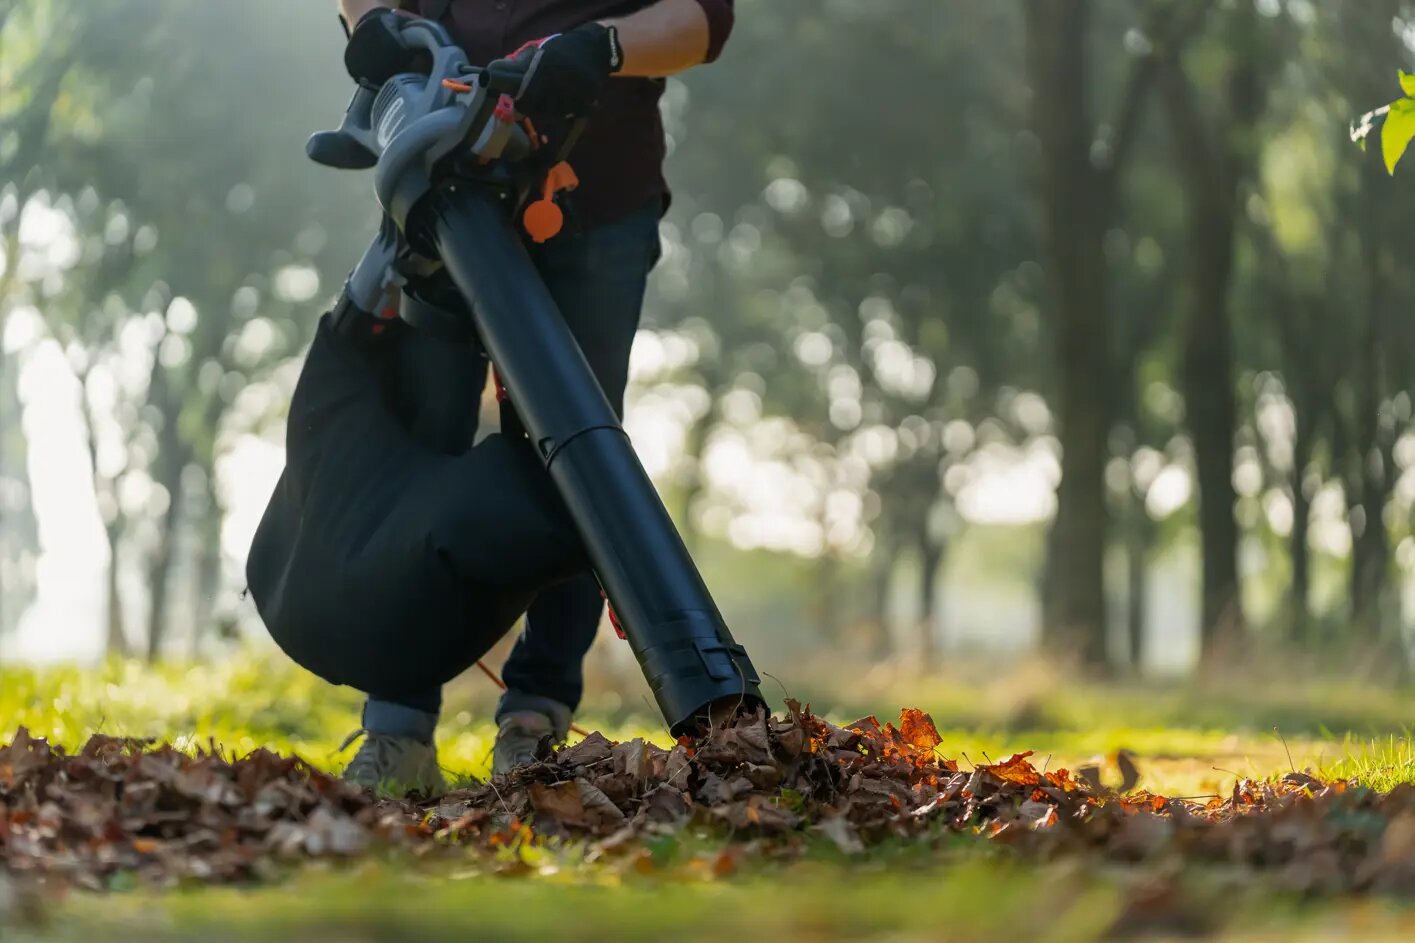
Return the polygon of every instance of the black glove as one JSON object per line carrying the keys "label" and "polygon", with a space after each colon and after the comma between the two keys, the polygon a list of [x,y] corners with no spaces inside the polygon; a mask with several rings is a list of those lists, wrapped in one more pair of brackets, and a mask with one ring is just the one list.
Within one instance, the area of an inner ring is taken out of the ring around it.
{"label": "black glove", "polygon": [[398,39],[399,25],[407,21],[410,15],[386,8],[375,8],[361,17],[352,31],[345,53],[345,63],[350,75],[360,84],[372,89],[378,89],[394,75],[404,72],[415,71],[422,56],[405,48]]}
{"label": "black glove", "polygon": [[494,61],[487,68],[493,88],[511,95],[521,112],[534,117],[582,116],[592,109],[609,78],[622,67],[622,54],[616,29],[592,22],[569,31],[527,44],[508,57]]}

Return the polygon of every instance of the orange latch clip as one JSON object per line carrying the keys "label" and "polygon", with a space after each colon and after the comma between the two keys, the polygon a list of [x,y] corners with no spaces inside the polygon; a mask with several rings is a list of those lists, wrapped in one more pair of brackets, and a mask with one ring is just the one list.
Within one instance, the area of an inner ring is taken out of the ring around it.
{"label": "orange latch clip", "polygon": [[574,190],[579,184],[579,179],[568,162],[562,161],[551,168],[547,174],[543,186],[541,198],[528,205],[523,216],[523,224],[527,233],[535,243],[541,244],[558,235],[564,226],[564,213],[555,201],[556,193]]}

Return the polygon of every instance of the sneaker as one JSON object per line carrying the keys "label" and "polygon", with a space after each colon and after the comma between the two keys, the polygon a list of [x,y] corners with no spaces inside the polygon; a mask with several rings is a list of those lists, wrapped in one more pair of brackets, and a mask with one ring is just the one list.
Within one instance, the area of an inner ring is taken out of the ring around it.
{"label": "sneaker", "polygon": [[343,772],[345,780],[386,798],[401,798],[413,792],[429,798],[441,795],[448,790],[439,766],[434,745],[410,738],[394,736],[361,729],[350,735],[341,748],[345,749],[360,736],[366,738]]}
{"label": "sneaker", "polygon": [[501,718],[493,754],[493,775],[502,775],[516,768],[536,761],[542,755],[542,747],[564,740],[567,731],[558,730],[553,719],[546,714],[536,711],[517,711],[505,715]]}

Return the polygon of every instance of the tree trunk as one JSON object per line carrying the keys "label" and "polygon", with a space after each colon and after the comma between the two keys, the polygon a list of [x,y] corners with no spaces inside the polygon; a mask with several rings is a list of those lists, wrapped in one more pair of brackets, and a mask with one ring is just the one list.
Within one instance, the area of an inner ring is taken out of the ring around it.
{"label": "tree trunk", "polygon": [[1127,631],[1130,664],[1133,674],[1138,677],[1144,673],[1146,615],[1147,609],[1146,600],[1151,549],[1154,541],[1154,527],[1145,508],[1144,499],[1132,489],[1126,527],[1127,593]]}
{"label": "tree trunk", "polygon": [[1029,79],[1033,94],[1033,124],[1041,146],[1040,191],[1056,351],[1058,425],[1063,454],[1057,514],[1049,535],[1043,606],[1044,640],[1048,647],[1093,669],[1106,667],[1106,612],[1103,577],[1103,557],[1108,518],[1104,481],[1110,411],[1106,392],[1108,328],[1106,269],[1103,248],[1106,204],[1091,157],[1093,133],[1087,100],[1089,5],[1085,0],[1030,0],[1025,4]]}
{"label": "tree trunk", "polygon": [[939,646],[936,632],[938,605],[937,577],[945,555],[945,548],[942,542],[931,541],[925,532],[919,541],[919,549],[921,566],[920,581],[920,608],[916,644],[916,654],[918,669],[922,674],[936,670],[939,664]]}
{"label": "tree trunk", "polygon": [[196,588],[190,654],[194,660],[200,657],[203,639],[214,630],[211,622],[216,606],[217,595],[221,590],[222,565],[221,530],[223,511],[215,497],[212,479],[208,478],[209,495],[198,526],[200,537],[196,570]]}
{"label": "tree trunk", "polygon": [[[9,575],[8,497],[6,493],[9,445],[5,430],[10,428],[9,359],[3,348],[3,338],[6,319],[4,307],[5,287],[0,283],[0,647],[8,630],[9,602],[8,594],[11,590]],[[12,256],[6,255],[10,268],[16,268]],[[0,28],[3,28],[4,14],[0,14]]]}
{"label": "tree trunk", "polygon": [[1386,641],[1381,622],[1382,602],[1387,591],[1390,563],[1389,538],[1383,511],[1391,493],[1384,465],[1389,460],[1378,442],[1374,441],[1375,427],[1374,416],[1369,420],[1370,429],[1364,428],[1368,421],[1363,417],[1362,428],[1358,433],[1358,458],[1361,469],[1361,486],[1353,510],[1359,511],[1359,527],[1354,527],[1350,579],[1351,614],[1353,627],[1359,638],[1371,645],[1380,645]]}
{"label": "tree trunk", "polygon": [[167,370],[155,364],[150,379],[148,399],[162,418],[157,434],[157,454],[153,462],[153,481],[166,490],[169,500],[167,511],[156,523],[159,535],[157,545],[149,562],[147,583],[150,595],[147,643],[148,662],[155,662],[160,656],[168,626],[171,591],[170,576],[178,538],[186,510],[182,484],[182,472],[191,458],[191,454],[178,429],[180,404],[173,401]]}
{"label": "tree trunk", "polygon": [[888,620],[890,588],[895,565],[895,554],[893,545],[877,534],[875,547],[872,552],[869,585],[870,602],[866,618],[862,621],[859,641],[863,650],[873,659],[882,661],[893,657],[895,653]]}
{"label": "tree trunk", "polygon": [[815,617],[813,621],[818,627],[822,637],[833,644],[841,639],[842,621],[840,609],[841,603],[839,588],[839,562],[831,553],[825,552],[818,557],[813,569],[816,583]]}
{"label": "tree trunk", "polygon": [[1250,5],[1234,11],[1227,38],[1232,62],[1226,79],[1223,115],[1217,120],[1202,115],[1196,93],[1175,50],[1167,51],[1160,74],[1175,159],[1186,192],[1188,209],[1187,245],[1193,285],[1183,331],[1185,402],[1195,451],[1202,550],[1202,647],[1204,660],[1211,663],[1223,658],[1243,637],[1244,622],[1237,559],[1239,533],[1235,514],[1236,494],[1232,481],[1237,416],[1230,291],[1233,275],[1241,190],[1256,157],[1252,139],[1264,102],[1259,74],[1257,18]]}
{"label": "tree trunk", "polygon": [[120,579],[118,560],[120,538],[119,527],[108,523],[105,527],[110,549],[110,560],[106,577],[107,617],[107,634],[105,646],[106,654],[111,657],[126,657],[130,651],[124,623],[121,594],[119,587]]}
{"label": "tree trunk", "polygon": [[180,469],[175,473],[169,472],[160,476],[158,482],[168,489],[170,503],[166,514],[158,524],[159,532],[157,546],[149,563],[147,580],[150,596],[148,627],[147,660],[154,663],[160,658],[169,622],[169,612],[172,589],[170,577],[180,529],[183,523],[184,500],[181,492]]}
{"label": "tree trunk", "polygon": [[[1207,209],[1208,219],[1195,220],[1190,243],[1195,273],[1193,294],[1185,334],[1185,395],[1196,460],[1202,552],[1202,586],[1201,627],[1205,654],[1213,658],[1242,637],[1243,615],[1237,564],[1238,528],[1235,516],[1236,494],[1233,484],[1233,459],[1236,429],[1235,376],[1228,296],[1231,279],[1235,221],[1233,204],[1226,199]],[[1205,212],[1201,205],[1191,201],[1191,213]]]}
{"label": "tree trunk", "polygon": [[110,557],[105,581],[107,602],[105,652],[109,656],[125,657],[132,651],[125,628],[125,620],[121,602],[119,563],[119,548],[124,526],[116,495],[117,476],[111,480],[100,472],[97,457],[97,422],[87,388],[88,371],[84,370],[77,375],[80,391],[81,413],[84,422],[89,469],[95,496],[99,499],[100,507],[104,507],[104,497],[110,498],[109,507],[112,519],[105,517],[103,524]]}
{"label": "tree trunk", "polygon": [[1360,367],[1355,381],[1357,414],[1352,459],[1356,487],[1349,499],[1359,513],[1359,525],[1354,527],[1350,587],[1352,627],[1362,641],[1374,646],[1382,644],[1381,607],[1389,575],[1389,542],[1383,513],[1392,488],[1391,458],[1383,447],[1380,414],[1384,384],[1384,314],[1390,299],[1385,247],[1369,222],[1366,227],[1364,252],[1368,301],[1364,335],[1359,348]]}
{"label": "tree trunk", "polygon": [[682,540],[691,553],[699,551],[700,531],[693,515],[693,506],[704,491],[703,473],[701,467],[701,459],[706,440],[717,414],[715,401],[706,414],[689,428],[685,438],[684,456],[691,464],[688,480],[684,483],[680,499],[679,529]]}
{"label": "tree trunk", "polygon": [[1305,490],[1305,474],[1311,461],[1313,436],[1309,418],[1298,408],[1296,414],[1296,429],[1293,448],[1294,462],[1292,489],[1293,522],[1289,542],[1292,575],[1288,602],[1290,625],[1288,634],[1292,643],[1311,649],[1316,641],[1309,607],[1311,555],[1309,544],[1311,501]]}
{"label": "tree trunk", "polygon": [[[22,411],[18,399],[15,371],[11,370],[10,357],[2,347],[10,306],[7,299],[18,278],[18,212],[16,218],[5,227],[3,249],[7,263],[6,271],[0,275],[0,642],[9,628],[10,594],[14,592],[9,570],[10,515],[8,511],[8,496],[4,493],[11,466],[11,436],[17,433],[23,442]],[[24,464],[23,459],[13,464],[21,474]],[[8,13],[0,13],[1,30]]]}

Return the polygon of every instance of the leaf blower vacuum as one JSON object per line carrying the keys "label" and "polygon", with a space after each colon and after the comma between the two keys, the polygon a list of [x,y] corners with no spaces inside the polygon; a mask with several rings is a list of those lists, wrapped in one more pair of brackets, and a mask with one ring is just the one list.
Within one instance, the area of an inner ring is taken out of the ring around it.
{"label": "leaf blower vacuum", "polygon": [[[272,636],[296,661],[325,678],[385,698],[442,685],[478,660],[509,631],[540,590],[592,568],[675,736],[693,732],[709,707],[761,704],[758,677],[743,647],[735,642],[617,418],[525,249],[522,232],[537,241],[553,238],[563,220],[557,191],[575,182],[562,158],[573,144],[576,127],[554,151],[520,115],[495,74],[473,67],[439,24],[411,18],[398,27],[399,40],[427,68],[394,76],[378,90],[358,89],[339,129],[312,137],[307,154],[319,164],[342,169],[373,169],[384,224],[320,326],[293,396],[287,428],[287,464],[253,541],[246,573],[251,594]],[[411,323],[415,331],[474,336],[489,357],[508,402],[501,431],[455,453],[428,447],[408,430],[387,393],[390,342]]]}

